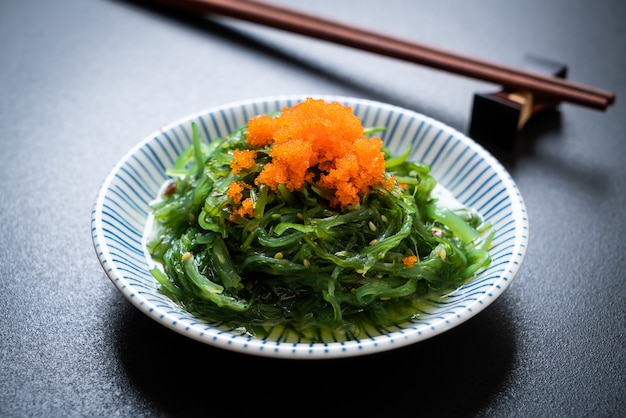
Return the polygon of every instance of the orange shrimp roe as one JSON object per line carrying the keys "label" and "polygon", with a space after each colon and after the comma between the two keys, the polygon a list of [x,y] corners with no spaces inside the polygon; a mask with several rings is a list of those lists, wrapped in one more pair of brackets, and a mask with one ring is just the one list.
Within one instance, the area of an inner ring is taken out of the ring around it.
{"label": "orange shrimp roe", "polygon": [[413,267],[416,262],[418,262],[418,257],[415,255],[411,255],[413,256],[409,256],[402,258],[402,260],[403,264],[408,268],[409,268]]}
{"label": "orange shrimp roe", "polygon": [[267,116],[260,116],[249,121],[246,136],[247,144],[258,147],[272,144],[269,154],[272,160],[266,164],[254,182],[258,185],[265,184],[275,191],[280,184],[285,185],[289,191],[299,190],[305,183],[312,183],[317,172],[320,176],[317,185],[330,191],[334,194],[330,202],[331,206],[338,206],[342,208],[359,203],[362,196],[373,186],[379,184],[387,187],[390,183],[384,179],[385,164],[381,138],[365,138],[361,120],[353,113],[351,108],[336,102],[329,103],[310,98],[294,106],[283,109],[280,115],[274,118]]}
{"label": "orange shrimp roe", "polygon": [[232,170],[233,174],[239,174],[243,170],[251,168],[255,165],[256,152],[252,150],[234,150],[233,160],[230,165]]}

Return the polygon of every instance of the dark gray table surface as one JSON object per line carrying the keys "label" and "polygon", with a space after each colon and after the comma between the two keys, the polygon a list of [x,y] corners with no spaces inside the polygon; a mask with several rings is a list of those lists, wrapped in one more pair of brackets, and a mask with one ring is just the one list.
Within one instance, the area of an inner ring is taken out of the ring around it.
{"label": "dark gray table surface", "polygon": [[273,0],[309,12],[505,64],[518,65],[526,52],[567,63],[571,79],[615,91],[617,102],[606,113],[563,103],[557,111],[534,118],[520,135],[518,145],[512,153],[489,147],[511,173],[526,201],[530,226],[530,245],[521,270],[505,294],[473,319],[439,336],[405,348],[374,355],[331,361],[290,361],[254,357],[216,349],[188,339],[149,320],[118,293],[101,268],[93,248],[90,227],[92,205],[104,177],[128,150],[163,124],[208,107],[242,99],[281,94],[333,94],[380,100],[424,113],[467,133],[474,92],[498,91],[498,86],[231,19],[174,15],[126,1],[104,0],[3,0],[0,9],[0,416],[181,416],[328,415],[337,411],[353,417],[365,412],[390,416],[626,416],[625,284],[626,254],[626,2],[620,0],[434,1]]}

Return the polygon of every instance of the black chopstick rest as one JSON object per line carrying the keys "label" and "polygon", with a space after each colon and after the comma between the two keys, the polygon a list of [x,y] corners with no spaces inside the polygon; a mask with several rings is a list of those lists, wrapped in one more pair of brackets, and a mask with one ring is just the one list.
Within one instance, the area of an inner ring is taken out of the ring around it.
{"label": "black chopstick rest", "polygon": [[[536,114],[543,111],[556,108],[560,102],[542,99],[526,91],[513,91],[504,89],[500,91],[489,93],[475,93],[472,109],[469,131],[469,136],[478,142],[488,145],[496,146],[507,151],[512,151],[515,147],[517,137],[529,120]],[[567,65],[558,62],[537,56],[527,55],[524,59],[522,67],[526,70],[565,79],[567,75]]]}

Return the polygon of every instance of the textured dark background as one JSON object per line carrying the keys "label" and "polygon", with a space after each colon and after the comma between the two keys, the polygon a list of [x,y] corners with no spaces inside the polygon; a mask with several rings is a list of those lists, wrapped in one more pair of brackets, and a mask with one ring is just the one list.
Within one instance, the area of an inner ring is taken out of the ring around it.
{"label": "textured dark background", "polygon": [[240,355],[206,346],[169,331],[138,312],[114,289],[97,261],[90,234],[91,209],[101,182],[117,161],[140,140],[164,124],[207,107],[242,99],[279,94],[338,94],[378,100],[417,110],[467,133],[473,93],[495,91],[497,86],[250,24],[222,18],[192,18],[117,0],[12,0],[0,2],[0,364],[0,416],[87,416],[248,415],[269,414],[384,413],[388,416],[626,416],[625,293],[626,243],[626,110],[626,2],[619,0],[435,1],[330,0],[306,2],[283,0],[274,2],[398,36],[517,66],[527,52],[569,64],[569,78],[617,92],[617,103],[604,113],[567,104],[530,122],[513,153],[490,148],[509,170],[526,201],[530,223],[530,246],[520,273],[501,298],[468,322],[438,337],[398,350],[360,358],[325,361],[281,361]]}

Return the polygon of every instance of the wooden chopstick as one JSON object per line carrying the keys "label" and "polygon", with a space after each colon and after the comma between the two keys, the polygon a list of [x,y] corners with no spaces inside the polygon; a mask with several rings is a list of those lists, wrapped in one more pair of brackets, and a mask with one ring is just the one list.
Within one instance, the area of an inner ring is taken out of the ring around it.
{"label": "wooden chopstick", "polygon": [[452,73],[498,84],[506,89],[531,91],[539,100],[560,102],[564,101],[604,111],[615,99],[615,95],[611,92],[560,78],[548,76],[467,56],[404,40],[350,25],[255,0],[151,0],[155,2],[194,12],[219,14],[323,40],[411,62]]}

